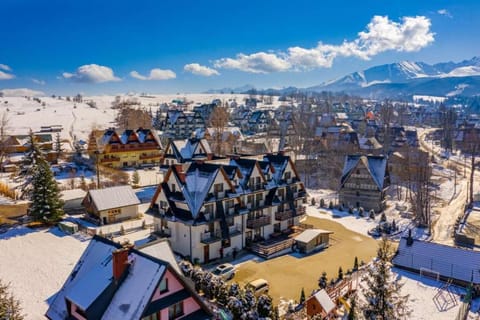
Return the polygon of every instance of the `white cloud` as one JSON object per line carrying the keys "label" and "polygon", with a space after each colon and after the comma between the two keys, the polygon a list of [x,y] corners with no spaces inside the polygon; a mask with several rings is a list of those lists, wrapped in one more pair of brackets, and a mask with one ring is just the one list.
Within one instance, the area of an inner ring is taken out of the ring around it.
{"label": "white cloud", "polygon": [[450,12],[446,9],[441,9],[437,10],[437,13],[443,16],[445,16],[451,18],[452,18],[452,16]]}
{"label": "white cloud", "polygon": [[215,61],[215,67],[219,68],[232,69],[236,69],[247,72],[256,73],[265,73],[287,71],[291,66],[289,62],[285,58],[273,53],[259,52],[252,54],[248,55],[241,53],[237,54],[236,58],[223,58]]}
{"label": "white cloud", "polygon": [[33,78],[31,79],[35,84],[44,85],[47,83],[43,80],[41,80]]}
{"label": "white cloud", "polygon": [[110,67],[102,66],[95,64],[88,64],[90,65],[85,65],[78,67],[74,73],[66,72],[62,74],[63,78],[72,80],[80,82],[99,83],[115,81],[120,81],[121,79],[115,76],[113,71]]}
{"label": "white cloud", "polygon": [[223,58],[215,61],[214,65],[218,68],[235,69],[247,72],[258,73],[267,73],[274,72],[308,70],[316,68],[330,68],[337,57],[355,57],[365,60],[385,51],[411,52],[419,50],[431,44],[434,40],[434,33],[430,31],[431,24],[430,20],[424,16],[408,17],[403,17],[400,22],[394,22],[386,16],[374,16],[366,27],[366,30],[358,33],[358,37],[352,41],[345,41],[339,45],[324,44],[320,41],[315,48],[289,47],[285,53],[271,53],[259,52],[248,55],[241,53],[234,58]]}
{"label": "white cloud", "polygon": [[176,73],[171,70],[167,69],[165,70],[157,68],[155,68],[150,71],[149,76],[144,76],[140,74],[136,71],[131,71],[130,74],[131,77],[141,80],[165,80],[172,79],[176,78]]}
{"label": "white cloud", "polygon": [[4,64],[0,64],[0,69],[6,71],[10,71],[12,70],[9,66]]}
{"label": "white cloud", "polygon": [[14,97],[33,96],[45,96],[45,93],[41,91],[34,90],[26,88],[16,88],[14,89],[4,89],[0,90],[0,92],[2,92],[5,97]]}
{"label": "white cloud", "polygon": [[12,74],[7,73],[0,70],[0,80],[6,80],[13,79],[15,76]]}
{"label": "white cloud", "polygon": [[196,63],[192,63],[184,66],[184,70],[193,74],[208,77],[214,75],[219,75],[220,73],[216,70],[215,69],[200,65],[201,64]]}

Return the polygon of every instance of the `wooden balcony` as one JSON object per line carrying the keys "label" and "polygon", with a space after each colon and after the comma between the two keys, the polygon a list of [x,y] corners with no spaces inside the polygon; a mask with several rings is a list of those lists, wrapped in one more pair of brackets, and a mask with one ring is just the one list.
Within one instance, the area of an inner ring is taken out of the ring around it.
{"label": "wooden balcony", "polygon": [[154,159],[160,159],[161,155],[159,154],[154,154],[146,155],[148,154],[143,154],[139,156],[140,161],[141,160]]}
{"label": "wooden balcony", "polygon": [[213,232],[209,232],[201,233],[201,243],[206,244],[208,244],[216,242],[221,240],[221,234],[220,230],[216,230]]}
{"label": "wooden balcony", "polygon": [[112,157],[104,158],[100,159],[100,163],[109,163],[113,162],[120,161],[120,158],[118,157],[114,157],[110,156]]}
{"label": "wooden balcony", "polygon": [[282,221],[287,220],[293,218],[294,214],[293,215],[293,210],[283,210],[285,211],[277,212],[275,214],[275,219],[278,221]]}
{"label": "wooden balcony", "polygon": [[296,216],[301,216],[306,214],[306,207],[304,206],[300,206],[296,208]]}
{"label": "wooden balcony", "polygon": [[263,226],[268,225],[271,223],[271,217],[269,216],[262,216],[255,218],[247,219],[247,228],[253,229],[258,228]]}

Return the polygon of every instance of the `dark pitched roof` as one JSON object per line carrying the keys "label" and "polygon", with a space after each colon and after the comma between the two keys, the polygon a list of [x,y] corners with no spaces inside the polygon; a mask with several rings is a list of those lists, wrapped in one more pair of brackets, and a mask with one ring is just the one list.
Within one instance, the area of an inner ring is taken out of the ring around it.
{"label": "dark pitched roof", "polygon": [[376,184],[379,189],[382,189],[386,186],[384,185],[386,174],[388,174],[387,165],[387,159],[385,156],[361,155],[346,155],[345,162],[341,179],[341,185],[343,185],[347,179],[360,162],[366,167]]}
{"label": "dark pitched roof", "polygon": [[407,238],[402,238],[395,256],[392,261],[394,265],[415,270],[419,270],[423,268],[439,272],[441,276],[458,280],[469,283],[471,281],[476,284],[480,284],[480,251],[476,251],[430,242],[415,240],[409,246]]}

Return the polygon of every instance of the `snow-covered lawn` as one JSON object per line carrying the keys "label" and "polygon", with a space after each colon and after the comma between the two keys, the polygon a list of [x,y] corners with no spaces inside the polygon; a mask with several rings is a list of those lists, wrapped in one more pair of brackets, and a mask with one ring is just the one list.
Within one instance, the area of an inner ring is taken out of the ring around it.
{"label": "snow-covered lawn", "polygon": [[[316,206],[308,205],[306,207],[307,215],[314,217],[330,220],[332,220],[341,224],[348,229],[368,236],[368,231],[376,227],[379,223],[380,215],[376,215],[375,219],[370,219],[368,212],[364,212],[364,217],[359,217],[357,210],[354,210],[353,214],[348,213],[348,211],[340,211],[335,209],[331,210],[327,208],[319,208],[319,200],[324,199],[327,206],[331,200],[335,204],[336,192],[332,190],[307,190],[308,194],[316,199]],[[399,208],[406,207],[408,210],[409,204],[401,201],[388,201],[388,208],[384,211],[388,222],[395,220],[396,225],[400,231],[395,238],[405,234],[410,229],[412,229],[412,236],[418,239],[424,239],[428,238],[427,229],[416,228],[409,216],[404,213],[407,211],[400,211]]]}
{"label": "snow-covered lawn", "polygon": [[26,315],[26,319],[42,319],[48,307],[48,302],[60,288],[88,244],[88,240],[77,236],[66,235],[57,228],[35,230],[24,227],[18,227],[0,235],[0,279],[10,284],[14,294],[21,302],[23,310]]}
{"label": "snow-covered lawn", "polygon": [[413,311],[411,315],[411,319],[422,320],[428,320],[432,319],[439,320],[448,320],[455,319],[458,312],[461,301],[461,295],[465,294],[465,289],[451,285],[449,289],[454,294],[450,297],[446,290],[441,290],[440,294],[438,289],[446,284],[428,277],[396,268],[392,268],[393,274],[400,278],[403,284],[402,291],[402,295],[409,295],[409,300],[408,305]]}

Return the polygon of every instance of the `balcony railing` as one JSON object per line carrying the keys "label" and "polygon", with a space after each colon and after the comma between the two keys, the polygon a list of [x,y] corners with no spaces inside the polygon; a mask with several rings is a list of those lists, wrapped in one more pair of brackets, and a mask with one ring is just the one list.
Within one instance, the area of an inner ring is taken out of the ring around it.
{"label": "balcony railing", "polygon": [[120,158],[118,157],[107,157],[109,158],[104,158],[100,159],[100,162],[103,163],[107,163],[111,162],[120,161]]}
{"label": "balcony railing", "polygon": [[241,234],[241,226],[238,224],[236,224],[232,226],[229,226],[229,235],[232,236],[238,235]]}
{"label": "balcony railing", "polygon": [[213,232],[209,232],[201,233],[201,242],[205,244],[214,243],[212,242],[220,241],[221,239],[221,234],[220,230],[216,230]]}
{"label": "balcony railing", "polygon": [[160,154],[156,154],[146,155],[143,154],[139,156],[140,161],[141,160],[152,159],[158,159],[162,156]]}
{"label": "balcony railing", "polygon": [[300,206],[296,208],[296,216],[298,216],[305,215],[306,213],[306,207],[304,206]]}
{"label": "balcony railing", "polygon": [[291,219],[293,216],[293,210],[283,210],[285,211],[277,212],[275,214],[275,219],[279,221],[283,221],[289,219]]}
{"label": "balcony railing", "polygon": [[263,226],[268,225],[271,223],[271,217],[269,216],[259,216],[261,217],[251,218],[247,219],[247,228],[254,229],[254,228],[258,228]]}

